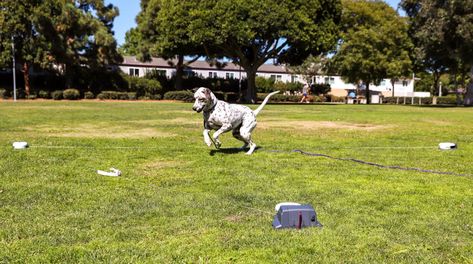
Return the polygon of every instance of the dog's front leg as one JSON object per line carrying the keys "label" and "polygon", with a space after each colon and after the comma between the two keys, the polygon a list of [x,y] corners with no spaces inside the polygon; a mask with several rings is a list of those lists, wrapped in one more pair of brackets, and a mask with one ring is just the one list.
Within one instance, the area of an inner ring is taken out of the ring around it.
{"label": "dog's front leg", "polygon": [[221,128],[216,131],[213,135],[214,143],[217,149],[219,149],[221,145],[221,141],[220,143],[219,137],[221,134],[229,131],[232,130],[232,125],[230,124],[223,124]]}
{"label": "dog's front leg", "polygon": [[205,144],[210,147],[212,143],[209,133],[210,133],[210,130],[208,129],[204,129],[203,133],[204,139]]}

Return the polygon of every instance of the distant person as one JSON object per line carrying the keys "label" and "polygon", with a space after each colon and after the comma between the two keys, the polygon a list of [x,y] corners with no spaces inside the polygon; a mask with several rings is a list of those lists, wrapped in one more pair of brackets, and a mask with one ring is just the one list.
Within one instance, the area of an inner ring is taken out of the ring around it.
{"label": "distant person", "polygon": [[309,85],[306,83],[305,83],[302,90],[303,95],[301,99],[300,103],[304,103],[303,102],[309,103],[308,95],[309,89]]}
{"label": "distant person", "polygon": [[354,91],[350,91],[348,95],[348,97],[353,99],[356,98],[356,95]]}

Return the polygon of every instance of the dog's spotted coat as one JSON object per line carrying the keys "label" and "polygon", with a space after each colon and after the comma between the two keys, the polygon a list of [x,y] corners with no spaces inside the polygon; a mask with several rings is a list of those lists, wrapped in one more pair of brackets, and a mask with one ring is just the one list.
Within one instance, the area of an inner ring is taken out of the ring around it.
{"label": "dog's spotted coat", "polygon": [[[192,109],[198,113],[203,111],[204,121],[204,129],[203,134],[205,143],[211,147],[212,141],[217,149],[222,145],[218,137],[222,134],[231,130],[234,137],[239,140],[244,142],[243,149],[249,146],[250,148],[246,154],[252,154],[256,147],[256,145],[251,138],[251,133],[257,124],[256,117],[272,95],[279,92],[270,93],[259,107],[254,111],[247,107],[242,105],[232,104],[219,100],[216,97],[208,88],[200,87],[194,94],[195,102]],[[212,135],[213,142],[209,134],[212,129],[217,131]]]}

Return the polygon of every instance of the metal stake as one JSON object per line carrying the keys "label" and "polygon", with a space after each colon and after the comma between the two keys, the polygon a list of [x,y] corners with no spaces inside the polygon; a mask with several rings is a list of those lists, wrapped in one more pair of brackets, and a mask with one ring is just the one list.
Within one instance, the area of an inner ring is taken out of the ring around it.
{"label": "metal stake", "polygon": [[12,49],[13,55],[12,53],[13,59],[13,69],[12,67],[13,73],[13,93],[14,101],[16,102],[17,99],[16,94],[16,67],[15,50],[14,42],[14,38],[12,35]]}

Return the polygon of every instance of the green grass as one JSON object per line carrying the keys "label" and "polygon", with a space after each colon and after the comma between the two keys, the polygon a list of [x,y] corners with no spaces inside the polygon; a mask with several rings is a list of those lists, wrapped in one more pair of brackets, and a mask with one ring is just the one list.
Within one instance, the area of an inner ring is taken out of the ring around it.
{"label": "green grass", "polygon": [[[382,164],[468,174],[473,174],[473,109],[376,105],[268,105],[260,114],[253,138],[260,147],[252,156],[231,150],[215,151],[204,144],[202,136],[202,115],[191,112],[191,104],[180,103],[130,102],[4,102],[0,103],[0,263],[144,263],[422,263],[473,263],[473,176],[454,176],[385,169],[350,162],[290,153],[293,148],[343,158],[354,158]],[[324,227],[299,230],[273,230],[271,226],[275,205],[283,200],[313,204]],[[111,167],[120,168],[122,177],[103,177],[94,172],[98,169],[106,170]],[[239,147],[240,143],[228,133],[222,136],[223,148]],[[457,142],[459,150],[442,152],[436,148],[440,142]],[[13,141],[27,141],[31,147],[25,150],[12,150]]]}

